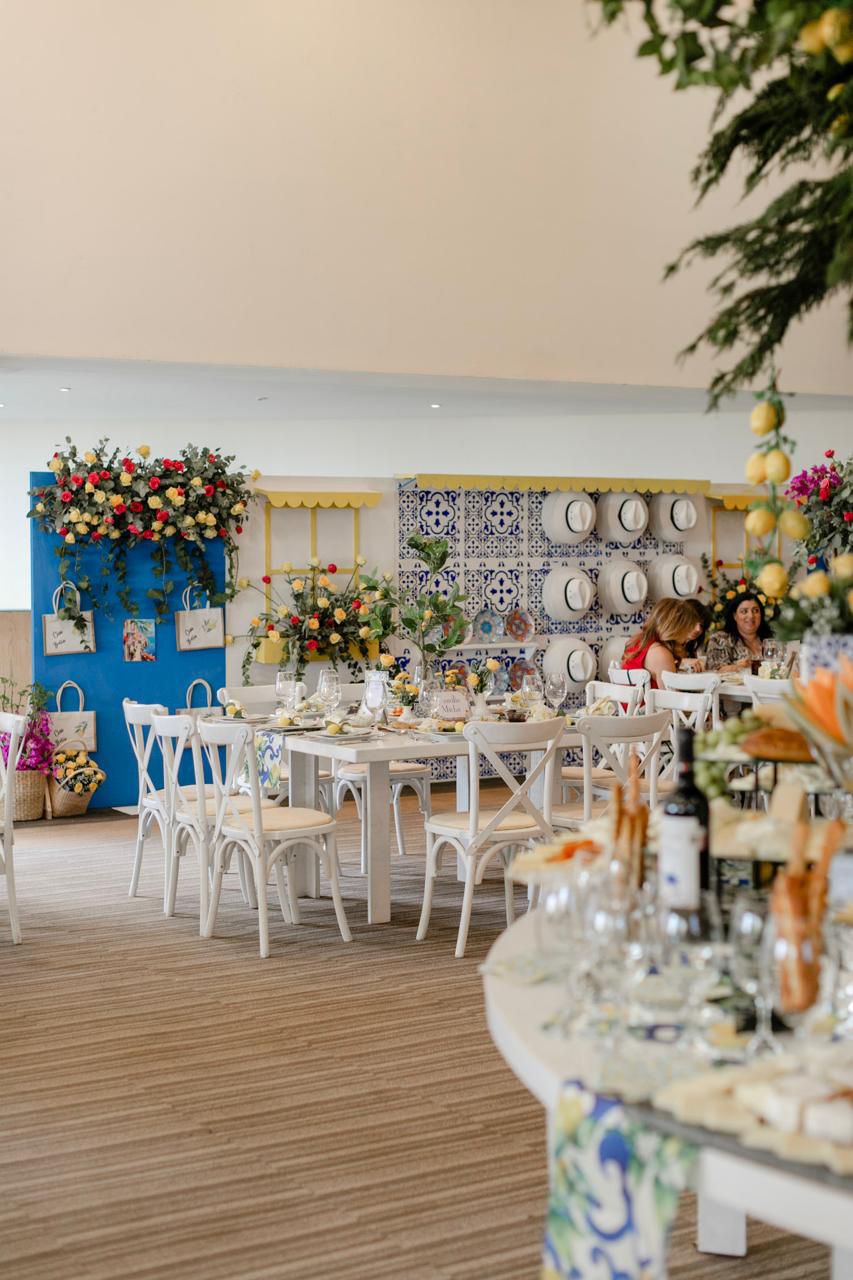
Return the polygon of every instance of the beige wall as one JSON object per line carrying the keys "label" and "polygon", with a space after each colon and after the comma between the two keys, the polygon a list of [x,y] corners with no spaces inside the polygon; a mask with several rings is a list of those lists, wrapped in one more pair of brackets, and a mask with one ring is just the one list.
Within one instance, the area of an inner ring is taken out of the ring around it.
{"label": "beige wall", "polygon": [[28,685],[32,679],[31,615],[29,611],[0,611],[0,672],[0,676],[11,678],[18,688]]}
{"label": "beige wall", "polygon": [[[0,205],[0,349],[13,352],[686,385],[707,383],[707,361],[678,368],[673,357],[709,315],[700,272],[662,287],[661,269],[690,235],[734,217],[734,192],[695,215],[686,177],[704,134],[712,99],[696,92],[676,97],[650,64],[633,58],[634,37],[621,29],[591,36],[596,7],[574,0],[106,0],[0,0],[4,55],[0,90],[2,201]],[[811,320],[782,363],[791,390],[853,391],[840,311]]]}

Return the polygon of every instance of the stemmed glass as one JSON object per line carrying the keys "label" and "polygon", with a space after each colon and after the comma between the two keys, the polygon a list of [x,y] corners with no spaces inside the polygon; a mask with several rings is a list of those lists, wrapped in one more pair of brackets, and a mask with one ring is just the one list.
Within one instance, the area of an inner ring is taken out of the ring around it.
{"label": "stemmed glass", "polygon": [[523,677],[521,688],[522,700],[527,707],[531,707],[543,701],[543,687],[541,679],[538,674],[532,673]]}
{"label": "stemmed glass", "polygon": [[684,1047],[695,1052],[704,1052],[706,1045],[700,1026],[702,1008],[707,995],[720,979],[725,967],[728,951],[723,939],[722,919],[716,895],[709,891],[702,891],[698,908],[694,910],[677,909],[664,906],[660,914],[660,927],[662,955],[665,972],[684,998],[684,1032],[682,1042]]}
{"label": "stemmed glass", "polygon": [[568,688],[567,677],[562,673],[549,673],[545,679],[544,688],[545,698],[556,714],[567,696]]}
{"label": "stemmed glass", "polygon": [[384,673],[376,671],[368,674],[365,686],[363,701],[363,706],[371,715],[374,726],[382,720],[388,699],[387,678]]}
{"label": "stemmed glass", "polygon": [[338,673],[332,669],[325,669],[320,674],[317,691],[317,697],[327,717],[338,706],[341,700],[341,694],[340,679]]}
{"label": "stemmed glass", "polygon": [[285,670],[277,672],[275,681],[276,697],[282,711],[292,713],[296,707],[298,698],[297,683],[292,672]]}
{"label": "stemmed glass", "polygon": [[732,947],[732,976],[736,984],[752,998],[755,1004],[757,1021],[756,1030],[746,1047],[746,1055],[749,1059],[780,1051],[772,1030],[773,985],[768,952],[768,923],[770,918],[768,895],[750,891],[742,891],[735,897],[730,918],[730,939]]}

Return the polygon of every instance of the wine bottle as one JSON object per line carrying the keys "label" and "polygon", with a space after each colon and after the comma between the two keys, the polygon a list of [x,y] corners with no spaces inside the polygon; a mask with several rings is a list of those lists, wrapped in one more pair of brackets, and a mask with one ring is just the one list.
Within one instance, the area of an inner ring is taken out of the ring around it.
{"label": "wine bottle", "polygon": [[708,843],[709,813],[707,800],[695,783],[693,772],[693,731],[683,727],[677,731],[677,777],[675,790],[665,798],[660,821],[658,864],[659,897],[662,904],[674,910],[689,912],[699,910],[702,891],[711,888],[710,859]]}

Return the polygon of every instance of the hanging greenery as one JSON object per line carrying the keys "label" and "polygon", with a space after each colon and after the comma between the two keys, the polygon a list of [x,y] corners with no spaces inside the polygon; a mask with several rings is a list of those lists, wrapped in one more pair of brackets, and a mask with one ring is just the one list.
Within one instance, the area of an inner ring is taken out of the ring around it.
{"label": "hanging greenery", "polygon": [[[744,170],[744,193],[753,192],[765,178],[782,175],[792,164],[805,162],[821,169],[819,177],[800,178],[773,199],[761,214],[720,232],[698,238],[665,271],[669,277],[697,257],[715,260],[721,267],[709,286],[721,308],[682,355],[689,355],[705,344],[718,354],[734,352],[734,363],[714,375],[709,389],[711,406],[773,368],[773,359],[790,326],[838,293],[849,298],[848,339],[853,337],[853,0],[829,9],[814,0],[757,0],[745,6],[719,0],[670,0],[664,5],[648,0],[597,0],[608,25],[632,8],[640,8],[647,36],[637,55],[656,59],[662,75],[673,76],[677,90],[700,85],[719,90],[713,132],[691,176],[701,199],[735,166]],[[727,111],[737,90],[739,107],[730,116]]]}
{"label": "hanging greenery", "polygon": [[[141,544],[150,547],[156,584],[146,592],[159,622],[171,612],[170,597],[175,587],[172,575],[177,567],[209,595],[211,604],[220,605],[235,595],[237,538],[243,531],[253,494],[247,483],[250,478],[243,469],[233,469],[234,458],[204,447],[188,445],[174,458],[150,458],[150,448],[144,444],[125,457],[104,438],[94,448],[82,452],[66,437],[66,448],[56,451],[47,465],[56,477],[52,484],[29,491],[34,504],[28,514],[47,533],[56,535],[60,582],[72,581],[89,596],[91,607],[106,607],[113,589],[128,615],[139,615],[139,603],[132,596],[127,573],[127,552]],[[218,538],[224,545],[227,567],[225,591],[219,593],[206,554],[206,544]],[[76,629],[85,630],[86,623],[72,591],[63,591],[62,617],[73,621]],[[93,545],[102,551],[99,581],[94,581],[84,567],[82,552]]]}

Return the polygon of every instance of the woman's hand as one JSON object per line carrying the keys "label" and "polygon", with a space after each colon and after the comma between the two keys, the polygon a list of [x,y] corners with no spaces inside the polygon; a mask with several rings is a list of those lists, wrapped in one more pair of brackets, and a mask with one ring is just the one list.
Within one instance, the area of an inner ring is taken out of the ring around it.
{"label": "woman's hand", "polygon": [[704,671],[704,660],[697,657],[683,659],[680,664],[680,671],[687,673],[700,673]]}

